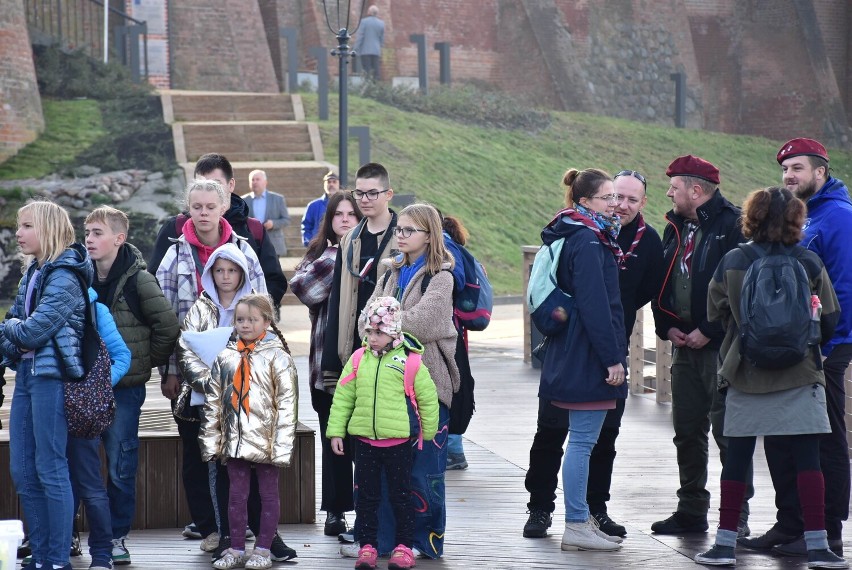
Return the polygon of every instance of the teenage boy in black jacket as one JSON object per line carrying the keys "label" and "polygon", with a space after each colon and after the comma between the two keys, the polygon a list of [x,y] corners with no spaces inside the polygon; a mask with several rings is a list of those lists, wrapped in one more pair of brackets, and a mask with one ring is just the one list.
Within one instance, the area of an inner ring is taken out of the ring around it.
{"label": "teenage boy in black jacket", "polygon": [[[216,180],[231,192],[231,204],[223,217],[228,221],[235,233],[247,239],[255,252],[263,271],[268,292],[277,308],[287,289],[287,282],[280,265],[278,256],[261,222],[249,216],[249,208],[245,201],[238,195],[234,193],[235,183],[232,165],[223,155],[213,153],[204,155],[197,161],[193,176]],[[176,224],[176,216],[171,216],[164,222],[157,236],[152,254],[148,262],[148,271],[155,274],[168,248],[173,246],[171,239],[181,236]],[[256,224],[256,230],[252,231],[250,224]],[[254,235],[259,234],[259,241]]]}

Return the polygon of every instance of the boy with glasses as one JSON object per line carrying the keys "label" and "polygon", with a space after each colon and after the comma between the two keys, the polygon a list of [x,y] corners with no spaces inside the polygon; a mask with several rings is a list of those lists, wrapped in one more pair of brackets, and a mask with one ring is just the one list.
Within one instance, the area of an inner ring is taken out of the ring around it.
{"label": "boy with glasses", "polygon": [[[360,223],[341,239],[335,266],[332,287],[328,303],[328,317],[322,357],[322,367],[325,385],[334,389],[345,364],[351,355],[362,344],[357,329],[358,317],[372,294],[378,280],[377,270],[380,260],[391,256],[398,249],[394,230],[397,219],[396,215],[389,207],[393,193],[386,168],[379,163],[367,163],[358,169],[352,194],[364,216]],[[331,499],[324,528],[324,534],[331,537],[347,531],[344,513],[354,509],[351,487],[347,495]],[[344,440],[345,456],[350,454],[348,440]]]}

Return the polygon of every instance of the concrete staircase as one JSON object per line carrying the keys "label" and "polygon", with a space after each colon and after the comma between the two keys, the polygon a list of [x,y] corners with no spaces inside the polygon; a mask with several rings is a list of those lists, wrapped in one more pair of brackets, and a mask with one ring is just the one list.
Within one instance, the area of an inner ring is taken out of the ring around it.
{"label": "concrete staircase", "polygon": [[[192,178],[195,161],[206,152],[219,152],[232,162],[236,184],[235,192],[242,196],[249,192],[248,175],[252,170],[261,169],[267,173],[270,190],[285,195],[291,220],[290,225],[285,231],[289,257],[279,259],[288,279],[292,276],[296,265],[305,253],[300,234],[300,221],[308,202],[322,195],[322,177],[333,165],[325,161],[318,126],[314,123],[306,122],[300,96],[287,94],[217,92],[162,90],[161,97],[165,122],[172,126],[177,161],[184,170],[187,180]],[[297,305],[298,301],[289,291],[281,303]]]}

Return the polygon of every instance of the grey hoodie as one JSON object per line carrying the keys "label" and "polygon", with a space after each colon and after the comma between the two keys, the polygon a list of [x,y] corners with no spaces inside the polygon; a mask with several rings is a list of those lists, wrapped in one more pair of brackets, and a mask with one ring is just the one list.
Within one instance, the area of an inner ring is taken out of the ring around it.
{"label": "grey hoodie", "polygon": [[[248,262],[245,256],[237,246],[231,243],[226,243],[214,251],[210,256],[204,268],[201,279],[202,286],[204,290],[219,310],[219,326],[232,326],[236,302],[245,295],[252,292],[251,282],[246,278],[248,274]],[[242,283],[236,292],[231,303],[226,307],[221,304],[216,286],[213,277],[213,266],[218,259],[224,259],[238,265],[243,271]]]}

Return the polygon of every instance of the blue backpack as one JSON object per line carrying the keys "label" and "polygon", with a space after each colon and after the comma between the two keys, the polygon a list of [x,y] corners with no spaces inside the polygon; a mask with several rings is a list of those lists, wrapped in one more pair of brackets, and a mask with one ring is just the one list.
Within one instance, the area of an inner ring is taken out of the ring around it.
{"label": "blue backpack", "polygon": [[459,327],[467,330],[476,331],[484,331],[490,322],[493,308],[493,291],[483,266],[474,257],[467,249],[460,245],[456,244],[460,253],[460,257],[464,270],[464,285],[460,290],[454,291],[454,317]]}

